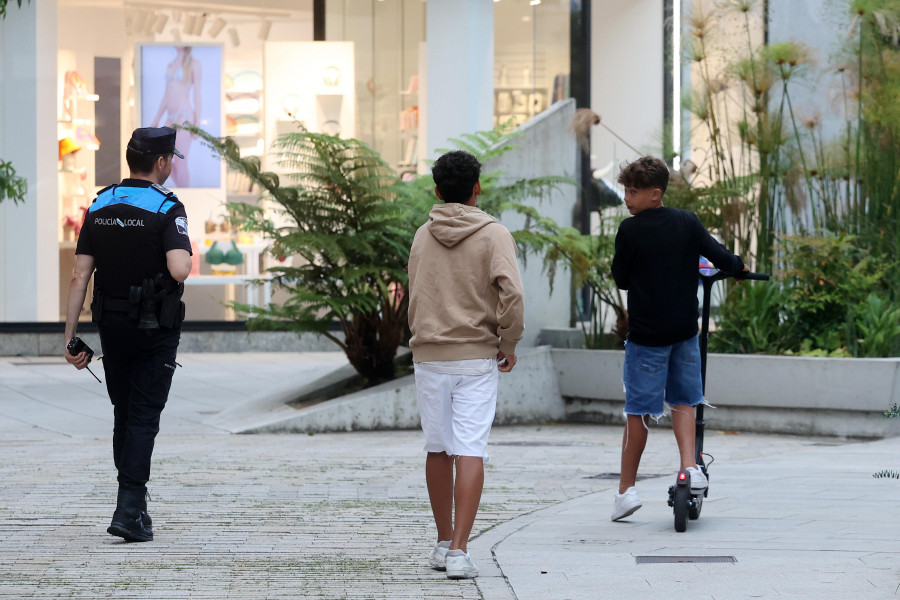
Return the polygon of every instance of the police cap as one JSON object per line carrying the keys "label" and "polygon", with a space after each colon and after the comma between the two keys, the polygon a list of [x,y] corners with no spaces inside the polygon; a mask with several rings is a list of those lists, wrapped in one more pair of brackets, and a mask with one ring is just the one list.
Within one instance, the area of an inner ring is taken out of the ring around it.
{"label": "police cap", "polygon": [[173,154],[184,160],[184,155],[175,148],[176,131],[170,127],[165,126],[156,128],[141,128],[135,129],[128,143],[127,147],[132,150],[144,154],[162,154],[160,155]]}

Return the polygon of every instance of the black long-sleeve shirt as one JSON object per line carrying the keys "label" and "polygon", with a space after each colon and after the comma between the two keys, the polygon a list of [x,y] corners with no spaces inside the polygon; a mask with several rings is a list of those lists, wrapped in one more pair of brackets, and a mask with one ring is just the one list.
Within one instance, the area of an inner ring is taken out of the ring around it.
{"label": "black long-sleeve shirt", "polygon": [[612,272],[617,287],[628,290],[629,340],[644,346],[663,346],[685,341],[698,333],[698,303],[697,292],[699,255],[705,256],[719,269],[729,274],[736,274],[744,268],[741,258],[732,254],[711,236],[694,213],[679,209],[662,207],[645,210],[621,222],[616,238]]}

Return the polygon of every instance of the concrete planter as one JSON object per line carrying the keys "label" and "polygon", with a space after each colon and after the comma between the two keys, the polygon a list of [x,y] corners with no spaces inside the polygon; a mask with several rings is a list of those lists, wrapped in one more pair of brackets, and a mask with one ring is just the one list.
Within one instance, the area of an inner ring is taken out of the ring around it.
{"label": "concrete planter", "polygon": [[[715,429],[781,433],[877,438],[900,435],[900,419],[884,419],[883,413],[891,403],[900,402],[900,358],[866,359],[709,354],[706,399],[717,408],[706,413],[708,427]],[[554,349],[552,355],[561,394],[566,400],[566,420],[577,422],[621,423],[624,404],[622,374],[624,352],[618,351]]]}
{"label": "concrete planter", "polygon": [[[412,429],[420,427],[414,376],[405,377],[351,394],[307,407],[293,408],[289,403],[294,399],[311,391],[332,385],[342,377],[352,376],[353,368],[346,367],[301,388],[289,388],[266,395],[243,406],[239,406],[214,418],[212,424],[236,433],[308,432],[399,429]],[[495,424],[523,424],[562,421],[565,416],[565,405],[561,397],[549,346],[523,349],[517,353],[518,362],[512,373],[500,375]]]}

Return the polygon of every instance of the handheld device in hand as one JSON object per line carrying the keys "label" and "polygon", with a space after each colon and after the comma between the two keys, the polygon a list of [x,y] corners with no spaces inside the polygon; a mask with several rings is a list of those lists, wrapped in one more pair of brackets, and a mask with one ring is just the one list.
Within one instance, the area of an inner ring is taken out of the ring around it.
{"label": "handheld device in hand", "polygon": [[[83,352],[87,352],[88,362],[90,362],[94,355],[94,351],[82,340],[78,337],[73,337],[67,345],[67,349],[71,355],[75,356]],[[87,367],[88,370],[97,381],[102,383],[100,379]]]}
{"label": "handheld device in hand", "polygon": [[78,337],[74,337],[68,342],[67,348],[70,354],[74,356],[77,355],[83,351],[87,353],[88,357],[88,363],[93,358],[94,352],[85,342]]}

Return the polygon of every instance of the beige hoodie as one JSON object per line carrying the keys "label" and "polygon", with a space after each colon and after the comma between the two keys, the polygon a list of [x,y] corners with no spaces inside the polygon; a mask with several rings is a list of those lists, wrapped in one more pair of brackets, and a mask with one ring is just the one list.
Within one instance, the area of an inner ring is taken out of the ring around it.
{"label": "beige hoodie", "polygon": [[524,310],[523,293],[514,240],[507,229],[478,208],[457,203],[435,204],[427,222],[417,230],[410,253],[409,264],[410,297],[409,322],[412,334],[410,345],[415,362],[473,359],[478,358],[496,358],[498,351],[514,355],[516,344],[522,339]]}

